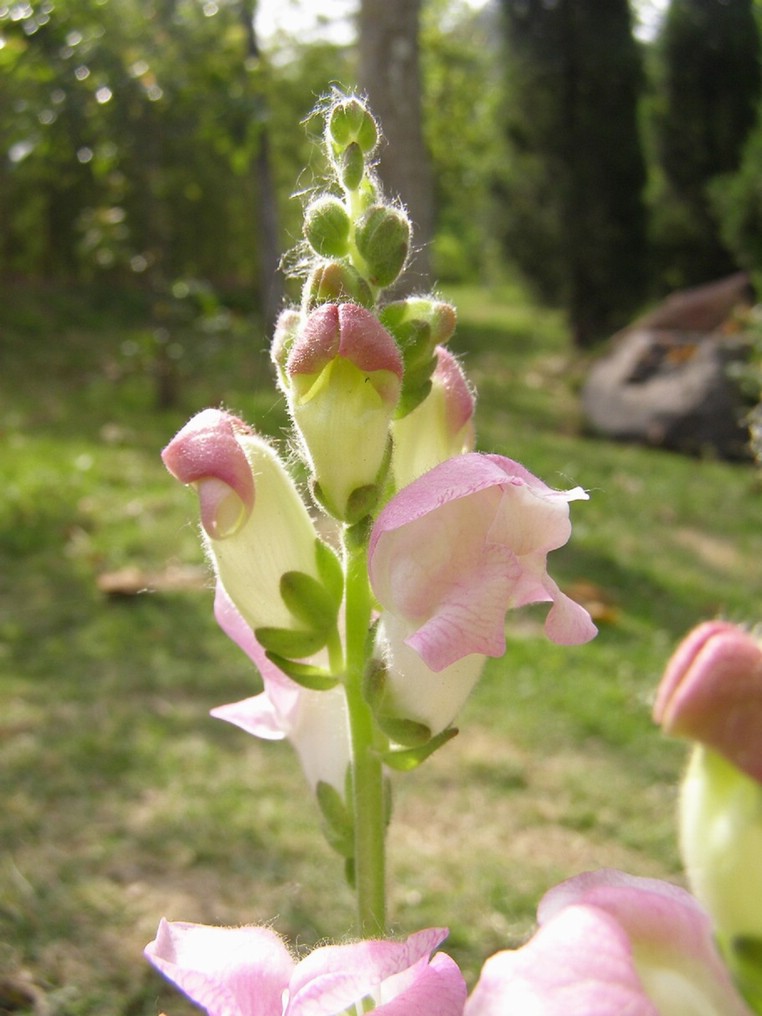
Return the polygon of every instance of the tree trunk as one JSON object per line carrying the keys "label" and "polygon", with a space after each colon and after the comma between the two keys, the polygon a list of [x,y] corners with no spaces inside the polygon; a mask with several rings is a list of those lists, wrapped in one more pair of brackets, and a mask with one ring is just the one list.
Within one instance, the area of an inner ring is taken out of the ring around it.
{"label": "tree trunk", "polygon": [[429,246],[434,230],[434,208],[430,160],[423,136],[419,47],[419,28],[421,0],[362,0],[359,19],[360,85],[367,94],[371,109],[380,121],[385,140],[382,144],[378,173],[389,196],[400,198],[413,222],[413,244],[415,253],[403,282],[406,289],[422,290],[430,284],[431,264]]}

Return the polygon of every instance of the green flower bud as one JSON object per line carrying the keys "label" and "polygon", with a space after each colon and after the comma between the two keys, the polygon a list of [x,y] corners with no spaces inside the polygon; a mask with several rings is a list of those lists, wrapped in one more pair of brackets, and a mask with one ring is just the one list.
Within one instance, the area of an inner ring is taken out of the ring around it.
{"label": "green flower bud", "polygon": [[287,381],[285,373],[285,366],[292,346],[302,320],[300,312],[293,308],[287,308],[281,312],[276,322],[270,351],[271,359],[277,370],[279,383],[283,390],[287,391]]}
{"label": "green flower bud", "polygon": [[409,220],[403,211],[393,207],[382,205],[374,205],[362,217],[356,228],[355,240],[358,251],[368,266],[368,278],[372,284],[381,287],[389,286],[397,279],[404,267],[408,255],[411,231]]}
{"label": "green flower bud", "polygon": [[372,115],[358,98],[352,97],[337,103],[330,112],[327,123],[327,135],[334,148],[339,151],[345,149],[353,142],[357,142],[362,152],[367,155],[374,150],[378,141],[378,128]]}
{"label": "green flower bud", "polygon": [[304,295],[305,310],[308,312],[321,304],[329,303],[352,302],[367,308],[373,308],[374,299],[369,286],[356,269],[351,266],[334,261],[320,264],[313,270],[305,286]]}
{"label": "green flower bud", "polygon": [[345,189],[349,191],[357,190],[362,180],[365,169],[365,160],[361,148],[357,142],[352,142],[346,149],[342,155],[339,170],[341,182]]}
{"label": "green flower bud", "polygon": [[348,253],[351,224],[349,216],[344,206],[338,198],[327,195],[318,199],[309,205],[305,213],[304,234],[308,242],[317,253],[325,257],[343,257]]}
{"label": "green flower bud", "polygon": [[762,785],[715,751],[702,745],[695,745],[681,788],[680,807],[680,833],[681,851],[692,890],[711,915],[721,940],[727,946],[737,939],[762,939]]}

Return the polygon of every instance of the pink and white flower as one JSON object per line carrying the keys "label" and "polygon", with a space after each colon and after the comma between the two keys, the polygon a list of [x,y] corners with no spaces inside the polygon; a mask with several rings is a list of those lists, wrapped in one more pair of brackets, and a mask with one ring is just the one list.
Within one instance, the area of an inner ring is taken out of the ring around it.
{"label": "pink and white flower", "polygon": [[520,465],[502,456],[470,453],[443,462],[400,491],[382,510],[372,530],[369,546],[369,572],[372,588],[385,614],[390,615],[406,628],[404,640],[432,671],[439,672],[472,653],[500,657],[505,651],[504,621],[506,610],[538,602],[552,602],[544,627],[549,638],[563,645],[589,641],[597,632],[586,610],[565,595],[547,573],[546,554],[566,543],[570,535],[569,502],[588,497],[580,487],[567,491],[554,491]]}
{"label": "pink and white flower", "polygon": [[155,940],[144,950],[149,961],[195,1003],[205,1008],[209,1016],[335,1016],[340,1013],[361,1015],[371,1009],[383,1016],[462,1016],[466,992],[465,982],[456,964],[444,953],[431,954],[446,936],[446,929],[423,930],[400,942],[374,940],[318,948],[297,963],[279,936],[269,928],[256,926],[229,928],[161,921]]}
{"label": "pink and white flower", "polygon": [[465,1016],[611,1016],[752,1016],[735,988],[715,946],[710,918],[688,892],[667,883],[604,869],[575,877],[548,892],[538,910],[539,931],[519,950],[499,952],[485,963],[478,983],[466,1005]]}

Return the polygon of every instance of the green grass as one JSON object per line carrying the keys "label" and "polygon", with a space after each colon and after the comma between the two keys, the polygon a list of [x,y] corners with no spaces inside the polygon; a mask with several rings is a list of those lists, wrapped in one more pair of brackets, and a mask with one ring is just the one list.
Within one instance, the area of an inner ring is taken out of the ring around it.
{"label": "green grass", "polygon": [[[282,436],[286,418],[271,385],[265,337],[256,322],[240,321],[225,335],[174,334],[177,406],[156,409],[155,343],[140,303],[29,290],[4,295],[0,400],[4,476],[0,524],[0,1012],[13,984],[33,983],[55,1016],[151,1016],[163,1010],[177,1016],[196,1011],[166,987],[140,957],[161,916],[214,923],[270,922],[301,947],[349,932],[354,905],[308,800],[289,746],[260,742],[206,716],[210,707],[256,692],[257,676],[215,626],[196,535],[194,499],[165,474],[158,451],[192,412],[223,401],[272,436]],[[573,540],[551,560],[561,584],[605,604],[600,636],[586,647],[560,648],[542,639],[542,609],[508,617],[509,653],[491,664],[463,715],[459,738],[398,785],[389,847],[393,919],[400,932],[442,922],[452,928],[448,948],[473,980],[485,955],[528,934],[538,898],[552,882],[589,867],[614,864],[637,873],[680,878],[673,823],[675,788],[686,750],[662,737],[649,720],[650,700],[667,655],[691,624],[718,614],[740,621],[759,619],[762,547],[759,480],[752,468],[594,440],[581,433],[575,391],[584,367],[570,352],[559,317],[531,307],[519,289],[448,291],[461,311],[455,346],[479,388],[479,447],[515,457],[553,485],[584,485],[591,501],[572,504]],[[97,576],[128,567],[159,576],[172,566],[199,566],[196,586],[111,599],[98,590]]]}

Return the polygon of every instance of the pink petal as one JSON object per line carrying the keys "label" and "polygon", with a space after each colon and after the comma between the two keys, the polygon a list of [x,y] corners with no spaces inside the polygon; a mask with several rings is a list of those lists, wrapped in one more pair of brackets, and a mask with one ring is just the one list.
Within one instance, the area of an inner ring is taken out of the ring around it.
{"label": "pink petal", "polygon": [[372,372],[379,370],[389,371],[401,380],[403,371],[402,359],[394,340],[369,310],[351,303],[325,304],[312,311],[295,339],[288,358],[287,371],[289,375],[317,373],[337,356],[341,356],[355,364],[360,370]]}
{"label": "pink petal", "polygon": [[649,981],[649,970],[670,971],[682,981],[686,991],[704,997],[707,1012],[715,1012],[724,1016],[749,1016],[749,1012],[737,992],[715,946],[714,931],[710,917],[693,896],[684,889],[661,880],[633,876],[611,869],[603,869],[574,877],[550,890],[539,904],[538,915],[541,926],[551,927],[567,910],[584,906],[605,913],[614,920],[627,936],[642,968],[642,979]]}
{"label": "pink petal", "polygon": [[283,715],[275,708],[271,699],[264,692],[256,696],[232,703],[213,708],[210,712],[211,716],[233,724],[251,735],[268,740],[281,740],[288,736],[289,726],[284,720]]}
{"label": "pink petal", "polygon": [[497,953],[484,964],[479,981],[465,1006],[465,1016],[552,1016],[659,1016],[658,1010],[646,997],[635,969],[627,936],[614,919],[602,911],[582,906],[570,906],[536,933],[522,949]]}
{"label": "pink petal", "polygon": [[682,642],[668,664],[658,690],[653,715],[667,733],[697,741],[713,749],[753,779],[762,783],[762,647],[746,631],[729,623],[714,621],[699,625]]}
{"label": "pink petal", "polygon": [[251,467],[236,435],[240,433],[251,433],[251,428],[239,419],[221,410],[207,409],[194,416],[169,443],[162,453],[163,462],[172,475],[185,484],[194,483],[204,479],[215,478],[233,489],[247,510],[251,510],[254,498],[254,484]]}
{"label": "pink petal", "polygon": [[282,1006],[281,999],[294,966],[293,960],[279,937],[269,929],[260,927],[221,928],[185,923],[170,923],[162,920],[155,940],[146,947],[145,954],[151,963],[195,1003],[205,1008],[210,1016],[281,1016]]}
{"label": "pink petal", "polygon": [[[285,1016],[303,1016],[320,1013],[330,1014],[339,1013],[370,995],[382,1002],[409,989],[425,971],[432,951],[446,936],[446,930],[434,928],[413,934],[405,941],[366,940],[342,946],[328,946],[316,950],[299,963],[291,980],[289,1004]],[[448,986],[453,977],[451,972],[444,982]]]}

